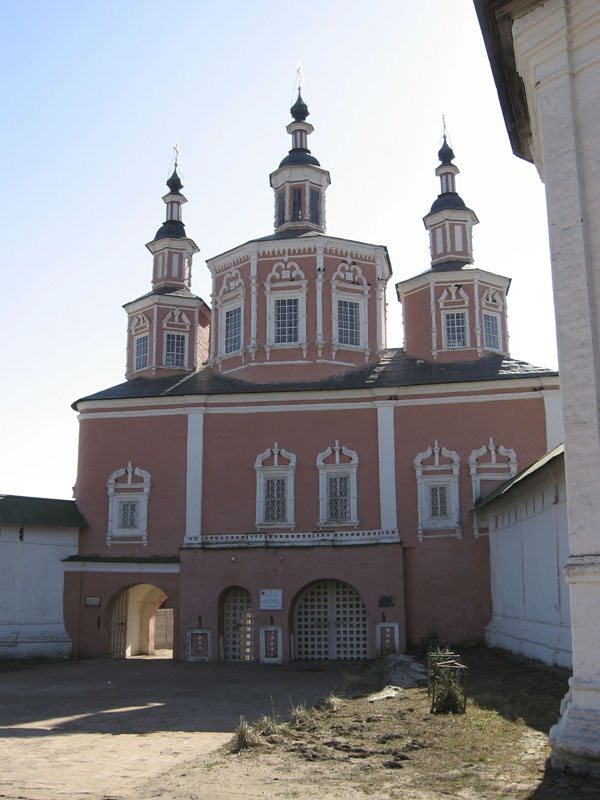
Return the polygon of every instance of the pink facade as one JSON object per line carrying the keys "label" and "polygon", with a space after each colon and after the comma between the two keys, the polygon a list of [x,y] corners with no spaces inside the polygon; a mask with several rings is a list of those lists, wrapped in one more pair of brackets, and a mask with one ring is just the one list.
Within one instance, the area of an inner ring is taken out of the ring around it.
{"label": "pink facade", "polygon": [[[271,177],[275,200],[275,234],[248,242],[206,262],[214,280],[210,309],[190,291],[191,258],[198,249],[183,229],[181,184],[176,171],[168,183],[167,219],[149,246],[154,258],[152,292],[125,306],[128,316],[128,382],[77,401],[81,430],[76,504],[90,525],[80,538],[80,554],[65,565],[65,616],[76,653],[131,655],[151,648],[153,616],[163,602],[174,609],[174,658],[218,660],[359,659],[402,649],[434,631],[453,642],[480,638],[491,614],[487,531],[478,528],[471,510],[474,500],[546,452],[550,419],[547,410],[558,394],[558,375],[509,358],[506,317],[507,279],[472,266],[470,230],[477,218],[456,194],[454,156],[446,144],[440,151],[442,192],[424,222],[432,234],[432,269],[397,286],[405,311],[406,350],[386,349],[385,287],[392,271],[386,247],[331,237],[325,233],[325,193],[330,177],[308,150],[308,111],[300,96],[292,109],[292,149]],[[449,223],[451,236],[440,240],[434,230]],[[439,243],[448,250],[440,261]]]}

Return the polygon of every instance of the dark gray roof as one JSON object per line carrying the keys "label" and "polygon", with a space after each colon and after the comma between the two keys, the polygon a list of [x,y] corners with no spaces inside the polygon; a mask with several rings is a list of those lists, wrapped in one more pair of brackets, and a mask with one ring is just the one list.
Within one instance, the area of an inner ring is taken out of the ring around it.
{"label": "dark gray roof", "polygon": [[439,195],[433,203],[427,216],[441,210],[451,209],[454,210],[470,210],[466,206],[462,198],[455,192],[446,192]]}
{"label": "dark gray roof", "polygon": [[140,377],[77,400],[73,405],[74,410],[83,400],[96,400],[214,394],[260,393],[339,390],[444,384],[458,382],[507,380],[517,378],[546,377],[558,376],[557,372],[498,355],[491,355],[482,359],[469,361],[440,363],[428,362],[410,357],[401,349],[386,350],[379,362],[313,382],[303,381],[259,384],[221,375],[209,366],[204,366],[189,374],[155,378]]}
{"label": "dark gray roof", "polygon": [[133,303],[152,296],[163,296],[167,295],[184,298],[201,300],[202,303],[206,304],[201,297],[192,293],[189,289],[182,287],[170,287],[162,287],[147,293],[125,304],[124,308]]}
{"label": "dark gray roof", "polygon": [[13,495],[0,495],[0,523],[21,525],[26,524],[46,526],[81,527],[87,526],[87,522],[79,512],[74,501],[70,500],[52,499]]}
{"label": "dark gray roof", "polygon": [[485,497],[481,498],[475,503],[474,508],[478,510],[483,508],[505,494],[516,484],[531,477],[551,462],[564,457],[564,445],[562,443],[516,475],[504,482]]}
{"label": "dark gray roof", "polygon": [[154,238],[154,241],[166,238],[186,238],[186,233],[184,223],[178,220],[166,220],[158,230]]}
{"label": "dark gray roof", "polygon": [[289,151],[289,154],[280,162],[279,167],[280,168],[284,166],[307,165],[305,164],[314,165],[320,167],[320,162],[307,150],[297,148]]}

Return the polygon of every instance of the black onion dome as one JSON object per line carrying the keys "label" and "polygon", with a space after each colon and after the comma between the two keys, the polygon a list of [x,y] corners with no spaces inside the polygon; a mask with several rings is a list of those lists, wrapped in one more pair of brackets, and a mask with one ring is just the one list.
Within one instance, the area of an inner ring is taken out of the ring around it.
{"label": "black onion dome", "polygon": [[444,136],[444,141],[442,146],[438,152],[438,157],[443,165],[449,165],[455,157],[454,153],[452,149],[447,142],[446,136]]}
{"label": "black onion dome", "polygon": [[183,222],[176,220],[166,220],[158,230],[154,238],[154,241],[167,238],[186,238],[186,232]]}
{"label": "black onion dome", "polygon": [[310,113],[306,104],[302,98],[300,88],[298,92],[298,97],[294,105],[291,107],[290,112],[295,122],[304,122],[309,114]]}
{"label": "black onion dome", "polygon": [[296,149],[297,150],[291,150],[287,156],[280,162],[279,167],[282,167],[288,165],[306,165],[308,164],[320,167],[320,163],[309,151]]}
{"label": "black onion dome", "polygon": [[438,211],[447,209],[468,210],[462,198],[455,192],[447,192],[439,195],[432,205],[429,214],[432,214]]}
{"label": "black onion dome", "polygon": [[177,172],[176,166],[173,173],[166,183],[170,190],[170,194],[180,194],[183,187],[180,177]]}

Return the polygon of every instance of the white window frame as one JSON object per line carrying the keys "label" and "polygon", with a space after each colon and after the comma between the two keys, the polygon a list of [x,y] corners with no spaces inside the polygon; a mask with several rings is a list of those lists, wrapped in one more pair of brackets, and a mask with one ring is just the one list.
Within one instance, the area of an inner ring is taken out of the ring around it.
{"label": "white window frame", "polygon": [[[359,526],[357,495],[357,474],[359,461],[357,452],[340,445],[337,439],[334,445],[327,448],[316,456],[316,464],[319,474],[319,520],[317,524],[319,528],[330,527],[355,527]],[[349,477],[349,518],[345,520],[332,520],[329,515],[329,480],[333,477]],[[330,464],[326,460],[333,456],[333,460]],[[344,457],[347,461],[342,460]]]}
{"label": "white window frame", "polygon": [[[219,292],[215,299],[215,304],[218,316],[218,337],[217,360],[219,364],[223,359],[238,356],[243,356],[245,344],[245,287],[239,270],[235,268],[228,271],[224,276]],[[240,315],[240,345],[238,349],[226,352],[225,334],[226,330],[226,315],[237,307],[241,308]]]}
{"label": "white window frame", "polygon": [[[146,546],[148,538],[147,526],[148,512],[148,503],[151,486],[151,477],[148,472],[139,468],[133,468],[130,461],[126,467],[116,470],[110,475],[107,482],[108,496],[108,520],[106,540],[107,545],[122,543],[140,543]],[[137,525],[133,527],[122,527],[121,522],[121,513],[122,503],[135,503],[137,507],[136,518]],[[125,481],[119,481],[122,477],[126,477]],[[134,477],[139,478],[139,481],[134,481]]]}
{"label": "white window frame", "polygon": [[[275,263],[264,284],[266,299],[267,318],[266,323],[266,354],[269,359],[271,349],[302,348],[304,358],[307,354],[306,315],[307,281],[304,273],[300,268],[297,263],[280,261]],[[298,339],[294,342],[276,342],[276,300],[287,300],[295,298],[298,302]]]}
{"label": "white window frame", "polygon": [[[496,445],[491,436],[487,443],[473,450],[468,459],[473,495],[473,504],[481,498],[481,481],[493,481],[496,485],[505,481],[516,475],[518,471],[518,463],[515,450],[501,445]],[[477,539],[480,535],[478,514],[474,514],[474,535]]]}
{"label": "white window frame", "polygon": [[[150,353],[149,346],[150,343],[149,338],[149,333],[144,333],[134,337],[133,360],[133,367],[132,371],[135,372],[147,369],[149,365],[149,357]],[[146,353],[145,364],[138,366],[138,348],[144,338],[146,341]]]}
{"label": "white window frame", "polygon": [[[170,369],[185,369],[188,362],[188,337],[187,333],[180,330],[165,330],[163,340],[163,367]],[[171,363],[173,364],[168,363],[168,336],[182,337],[183,343],[183,356],[181,364]]]}
{"label": "white window frame", "polygon": [[[272,448],[268,448],[257,456],[254,465],[256,473],[256,513],[255,526],[258,530],[267,529],[295,529],[294,506],[294,476],[296,465],[296,455],[282,448],[275,442]],[[274,521],[265,519],[265,496],[267,480],[272,478],[285,480],[286,498],[286,519]],[[264,462],[272,458],[274,463],[266,466]]]}
{"label": "white window frame", "polygon": [[[486,310],[482,310],[482,324],[484,336],[484,349],[491,350],[498,352],[503,352],[502,342],[502,338],[501,315],[497,313]],[[498,346],[494,347],[487,343],[486,318],[487,317],[496,321],[496,334],[498,342]]]}
{"label": "white window frame", "polygon": [[[339,265],[331,280],[332,324],[332,355],[334,359],[338,349],[360,352],[364,352],[366,361],[370,353],[369,343],[368,312],[369,287],[360,267],[353,261],[343,263]],[[338,302],[341,300],[358,304],[359,320],[359,345],[354,345],[341,342],[339,335]]]}
{"label": "white window frame", "polygon": [[[453,536],[461,539],[459,488],[459,472],[460,460],[457,453],[444,447],[440,447],[436,439],[434,445],[419,453],[414,460],[417,483],[418,501],[418,536],[421,543],[425,537],[437,538]],[[436,487],[445,487],[447,514],[443,517],[432,514],[431,503],[431,488]],[[440,459],[448,459],[451,463],[444,462]],[[427,531],[434,532],[427,535]]]}
{"label": "white window frame", "polygon": [[[227,357],[235,355],[239,353],[243,350],[243,307],[241,303],[237,302],[233,302],[233,303],[225,305],[222,310],[222,322],[223,332],[222,336],[223,352],[223,356]],[[239,311],[239,346],[228,350],[227,329],[227,321],[228,315],[232,314],[237,311]]]}
{"label": "white window frame", "polygon": [[[467,309],[454,309],[442,311],[442,324],[444,349],[454,351],[468,349],[470,345],[469,317]],[[449,315],[461,315],[464,317],[465,343],[460,345],[453,345],[449,344],[448,329],[448,321]]]}

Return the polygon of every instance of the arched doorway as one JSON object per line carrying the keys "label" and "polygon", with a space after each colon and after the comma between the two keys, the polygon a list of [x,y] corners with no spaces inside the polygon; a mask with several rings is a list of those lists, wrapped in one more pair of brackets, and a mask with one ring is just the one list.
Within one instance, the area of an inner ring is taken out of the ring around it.
{"label": "arched doorway", "polygon": [[368,658],[367,621],[366,607],[358,591],[351,585],[341,581],[329,580],[313,583],[301,592],[295,604],[294,611],[295,657],[300,660],[354,660]]}
{"label": "arched doorway", "polygon": [[233,587],[227,591],[223,604],[223,656],[225,661],[254,661],[254,613],[251,596],[247,590],[241,587]]}
{"label": "arched doorway", "polygon": [[[111,611],[111,657],[116,658],[128,658],[138,656],[154,656],[172,659],[173,621],[172,609],[157,617],[161,608],[168,604],[168,598],[162,589],[151,584],[136,584],[123,590],[115,597]],[[159,620],[158,629],[159,639],[156,643],[157,619]]]}

